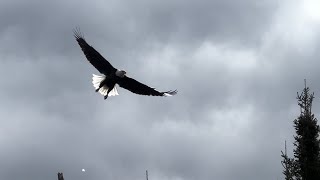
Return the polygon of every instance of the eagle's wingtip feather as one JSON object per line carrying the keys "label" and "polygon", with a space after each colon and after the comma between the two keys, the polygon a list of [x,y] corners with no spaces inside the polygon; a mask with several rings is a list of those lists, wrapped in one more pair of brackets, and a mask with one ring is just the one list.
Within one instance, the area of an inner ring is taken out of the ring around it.
{"label": "eagle's wingtip feather", "polygon": [[79,27],[77,27],[73,29],[74,36],[77,40],[80,39],[84,39],[84,37],[82,33],[81,32]]}
{"label": "eagle's wingtip feather", "polygon": [[164,96],[172,96],[176,95],[178,91],[177,90],[171,91],[173,90],[169,91],[168,91],[164,93]]}

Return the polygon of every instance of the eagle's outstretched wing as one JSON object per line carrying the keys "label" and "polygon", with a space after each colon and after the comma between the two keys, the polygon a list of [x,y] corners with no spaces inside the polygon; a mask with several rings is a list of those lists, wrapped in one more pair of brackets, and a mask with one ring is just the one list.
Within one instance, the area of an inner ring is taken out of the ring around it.
{"label": "eagle's outstretched wing", "polygon": [[76,39],[81,48],[87,59],[99,72],[103,74],[108,75],[115,72],[116,70],[104,57],[91,46],[85,41],[84,37],[78,28],[76,29],[74,29],[74,36]]}
{"label": "eagle's outstretched wing", "polygon": [[177,90],[173,91],[161,92],[157,91],[153,88],[149,87],[148,86],[137,81],[136,80],[126,76],[124,78],[120,78],[120,79],[118,82],[119,86],[128,90],[134,93],[142,95],[155,96],[172,96],[176,94],[177,92]]}

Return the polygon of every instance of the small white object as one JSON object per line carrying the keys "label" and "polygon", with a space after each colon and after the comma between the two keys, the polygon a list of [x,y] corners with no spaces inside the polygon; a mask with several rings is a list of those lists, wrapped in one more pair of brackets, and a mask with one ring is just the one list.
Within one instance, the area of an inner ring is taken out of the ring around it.
{"label": "small white object", "polygon": [[85,169],[82,169],[82,172],[85,172]]}

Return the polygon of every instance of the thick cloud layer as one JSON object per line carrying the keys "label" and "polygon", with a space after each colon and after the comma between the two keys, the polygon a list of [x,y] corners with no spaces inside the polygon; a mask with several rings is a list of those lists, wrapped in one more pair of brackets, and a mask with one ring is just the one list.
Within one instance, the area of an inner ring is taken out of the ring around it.
{"label": "thick cloud layer", "polygon": [[[307,79],[312,91],[319,97],[318,71],[320,51],[320,25],[319,2],[315,0],[301,1],[265,1],[245,0],[240,2],[216,0],[190,1],[173,0],[169,1],[117,1],[113,0],[73,1],[8,0],[0,2],[0,70],[1,92],[0,115],[1,119],[0,134],[0,174],[3,179],[12,180],[57,179],[57,171],[64,172],[66,180],[109,179],[136,180],[145,178],[145,170],[149,169],[149,179],[158,180],[233,179],[283,179],[280,153],[286,139],[291,145],[293,132],[292,122],[300,112],[295,100],[296,92],[303,89],[303,79]],[[94,92],[91,82],[91,73],[98,73],[86,60],[71,32],[74,27],[80,27],[88,42],[102,54],[116,67],[127,71],[128,75],[160,90],[179,89],[178,96],[163,98],[138,96],[119,88],[120,95],[104,101],[102,96]],[[314,103],[314,114],[319,115],[319,98]],[[87,172],[80,172],[83,167]]]}

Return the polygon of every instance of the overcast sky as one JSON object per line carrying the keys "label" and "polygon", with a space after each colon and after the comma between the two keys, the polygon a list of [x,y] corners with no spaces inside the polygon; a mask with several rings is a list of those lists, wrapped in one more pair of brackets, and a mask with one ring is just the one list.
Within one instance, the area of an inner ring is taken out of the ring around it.
{"label": "overcast sky", "polygon": [[[172,0],[151,1],[147,0],[57,0],[53,1],[35,0],[0,0],[0,175],[0,179],[11,180],[57,180],[56,172],[63,172],[66,180],[144,180],[145,169],[149,169],[149,180],[258,180],[283,179],[280,152],[286,139],[291,153],[294,131],[292,122],[299,114],[295,92],[303,90],[305,77],[316,97],[313,111],[319,119],[320,112],[320,61],[320,2],[316,0],[238,0],[197,0],[192,1]],[[116,67],[127,71],[127,75],[160,90],[178,89],[179,93],[173,97],[162,98],[135,95],[124,89],[118,89],[120,95],[103,100],[103,96],[95,92],[91,83],[92,73],[98,74],[97,70],[88,63],[73,36],[72,29],[79,26],[88,42]]]}

